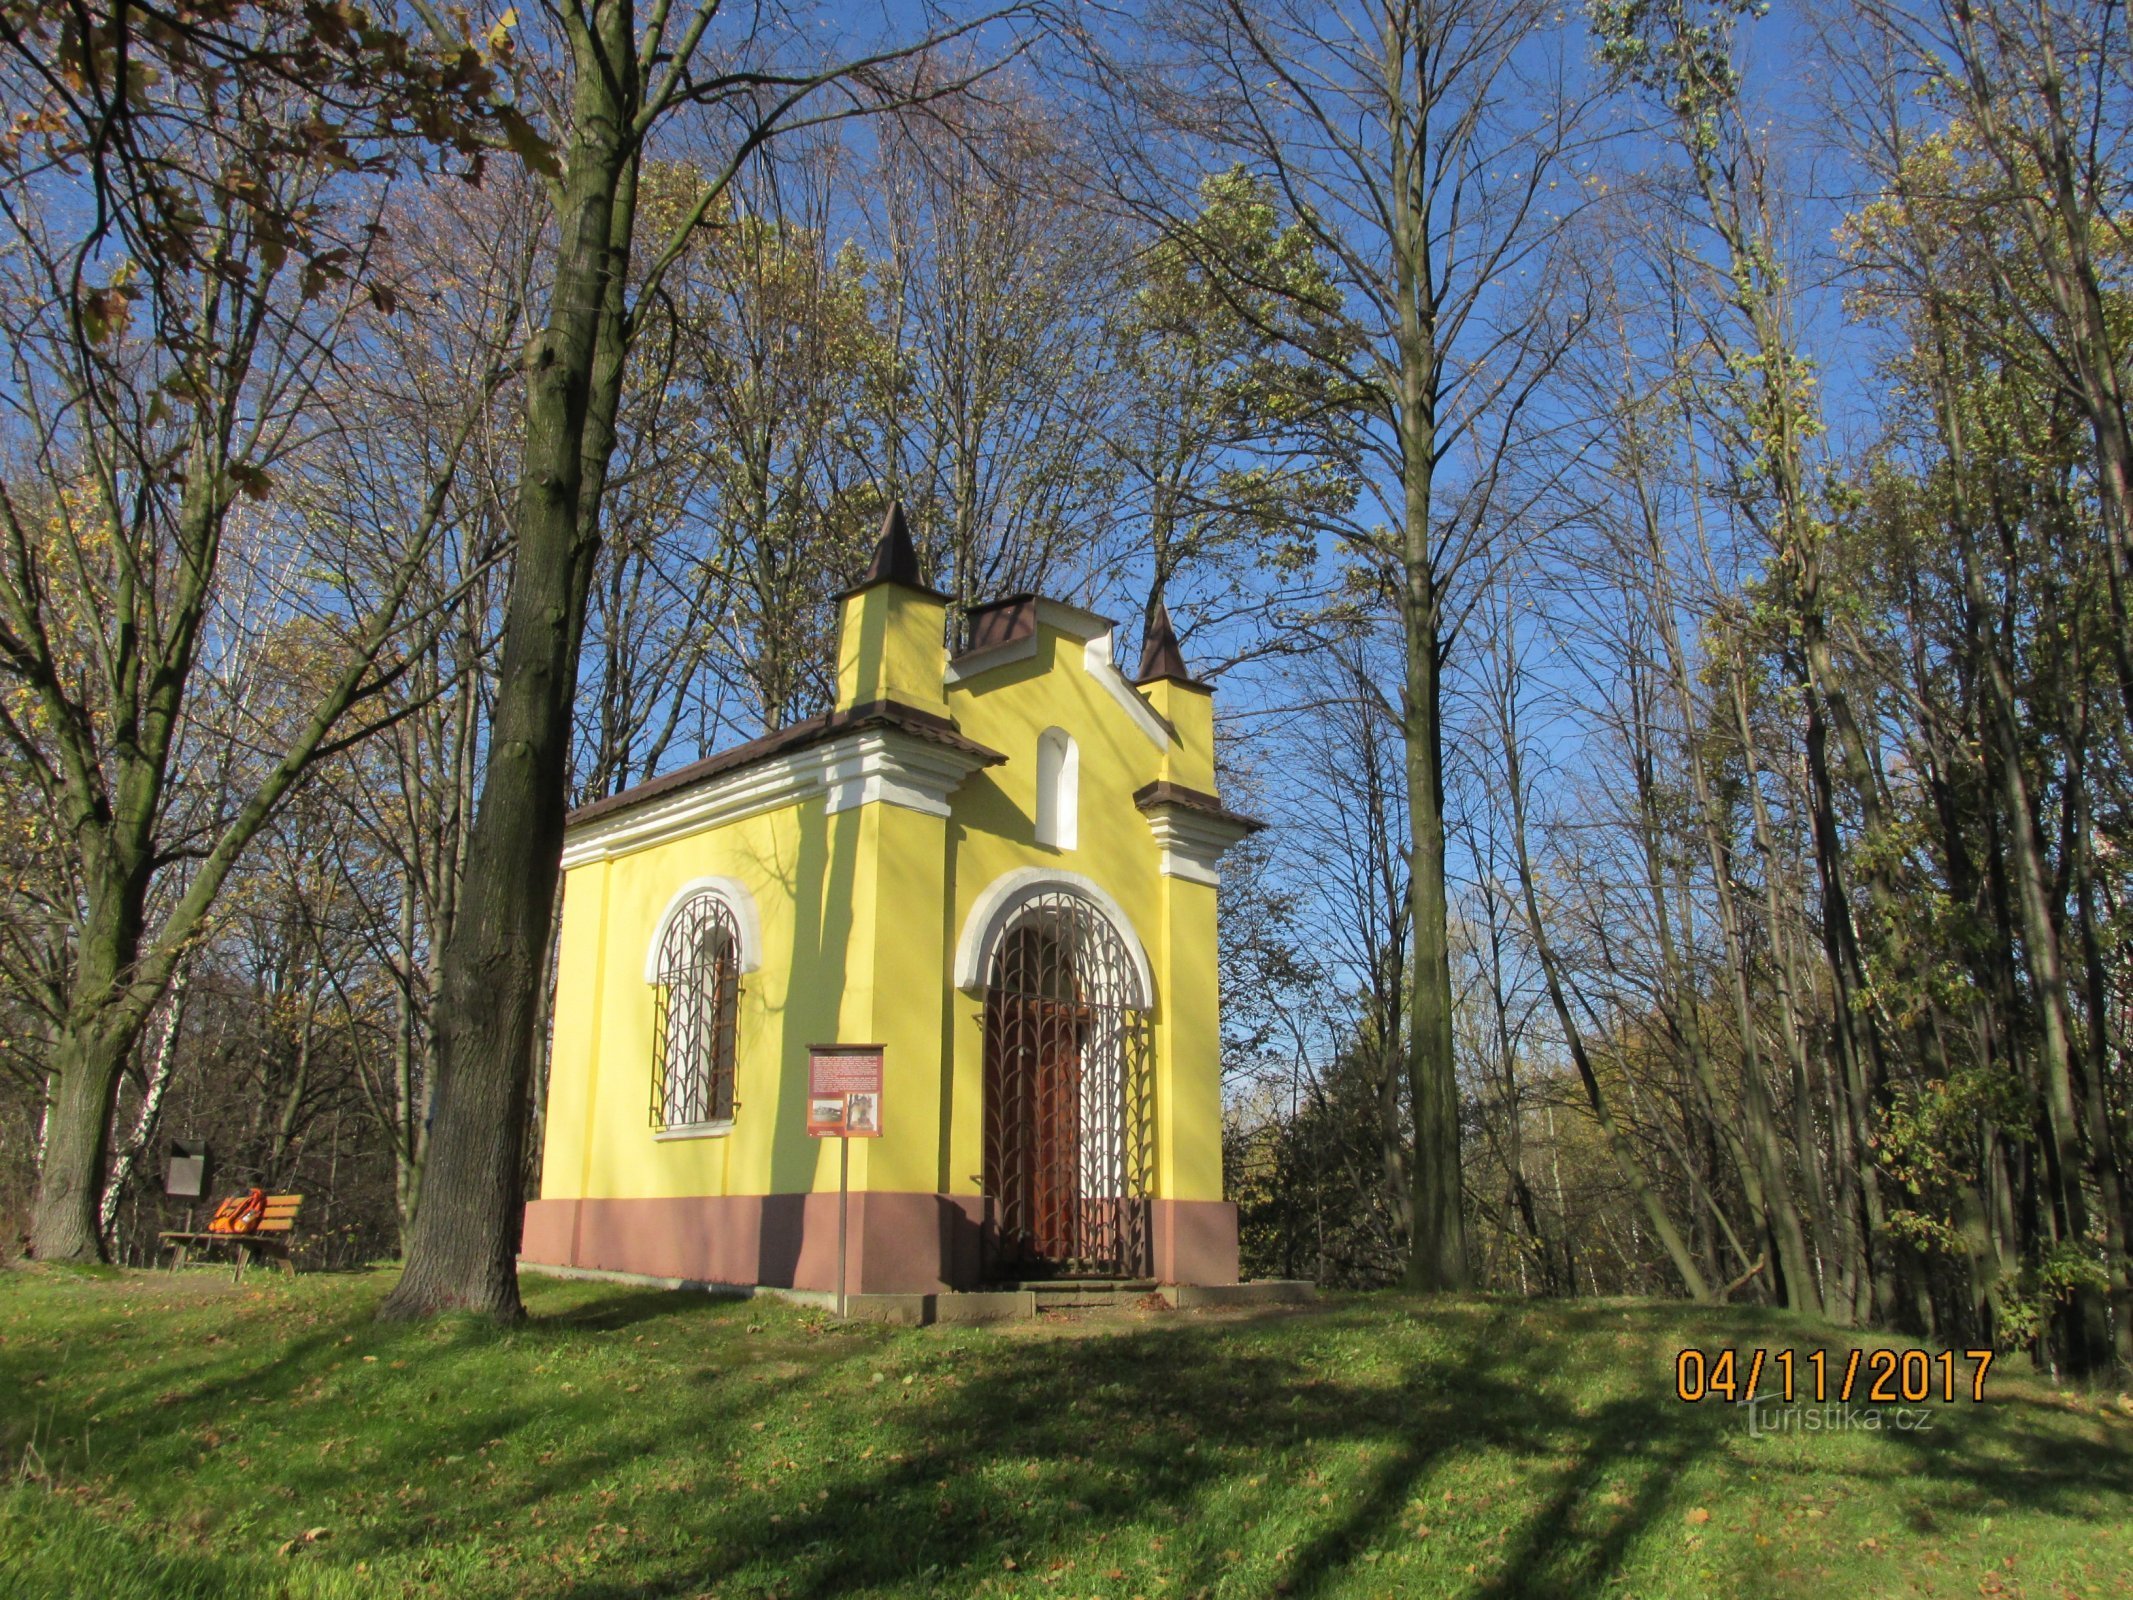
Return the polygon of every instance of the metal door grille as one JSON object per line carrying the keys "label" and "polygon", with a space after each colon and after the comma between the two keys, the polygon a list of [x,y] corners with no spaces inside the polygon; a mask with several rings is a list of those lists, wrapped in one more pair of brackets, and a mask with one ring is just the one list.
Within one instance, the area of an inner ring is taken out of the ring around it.
{"label": "metal door grille", "polygon": [[1147,1023],[1130,954],[1116,927],[1089,903],[1066,891],[1052,891],[1027,904],[1003,935],[992,963],[986,998],[985,1099],[985,1187],[994,1204],[993,1267],[1000,1274],[1140,1276],[1146,1274],[1150,1070]]}
{"label": "metal door grille", "polygon": [[652,1126],[658,1130],[723,1121],[733,1116],[738,980],[738,935],[732,912],[718,896],[703,893],[684,903],[662,938],[658,962],[651,1111]]}

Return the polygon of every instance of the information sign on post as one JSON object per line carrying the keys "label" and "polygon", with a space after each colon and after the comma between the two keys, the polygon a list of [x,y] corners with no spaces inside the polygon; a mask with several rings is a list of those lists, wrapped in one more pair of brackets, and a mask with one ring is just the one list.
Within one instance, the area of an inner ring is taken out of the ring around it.
{"label": "information sign on post", "polygon": [[879,1137],[881,1130],[881,1100],[883,1080],[883,1049],[877,1045],[810,1046],[807,1132],[815,1137]]}
{"label": "information sign on post", "polygon": [[877,1045],[819,1045],[810,1047],[806,1130],[811,1137],[838,1137],[840,1144],[840,1185],[838,1259],[838,1314],[841,1319],[847,1313],[846,1270],[848,1240],[849,1140],[854,1137],[881,1137],[884,1047]]}

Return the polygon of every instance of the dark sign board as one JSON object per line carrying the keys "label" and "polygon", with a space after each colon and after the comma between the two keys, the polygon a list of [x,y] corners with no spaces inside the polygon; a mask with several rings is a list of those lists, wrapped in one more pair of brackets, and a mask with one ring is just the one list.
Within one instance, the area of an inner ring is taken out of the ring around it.
{"label": "dark sign board", "polygon": [[208,1147],[204,1142],[172,1140],[166,1174],[166,1194],[176,1198],[199,1199],[207,1194],[209,1156]]}

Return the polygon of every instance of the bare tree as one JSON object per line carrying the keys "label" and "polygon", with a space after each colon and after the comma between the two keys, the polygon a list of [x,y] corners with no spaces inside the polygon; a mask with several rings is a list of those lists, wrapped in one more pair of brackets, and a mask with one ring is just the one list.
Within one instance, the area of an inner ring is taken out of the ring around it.
{"label": "bare tree", "polygon": [[[297,470],[321,428],[321,387],[346,329],[392,302],[364,253],[375,192],[349,184],[337,142],[317,136],[321,103],[273,69],[280,50],[304,51],[304,23],[270,11],[239,41],[267,65],[225,83],[227,33],[178,34],[155,71],[125,74],[125,85],[56,79],[19,33],[0,57],[13,100],[41,108],[47,160],[1,199],[11,377],[0,520],[0,670],[22,692],[0,711],[0,730],[21,780],[66,851],[68,929],[42,975],[52,1092],[31,1244],[48,1260],[96,1256],[108,1129],[122,1066],[243,851],[316,762],[363,734],[425,614],[408,602],[437,530],[438,494],[362,557],[327,524],[274,516],[278,479]],[[226,802],[207,816],[184,816],[183,755],[204,657],[243,635],[243,652],[275,656],[274,694],[228,702],[229,748],[252,756],[212,788]],[[239,608],[229,580],[233,565],[266,574]],[[189,862],[181,889],[156,904],[157,885],[178,860]],[[468,435],[463,428],[437,467],[448,482]],[[73,225],[85,206],[102,220],[86,230]]]}
{"label": "bare tree", "polygon": [[[1358,514],[1336,530],[1375,564],[1403,631],[1400,719],[1404,738],[1414,976],[1408,992],[1407,1069],[1414,1127],[1411,1286],[1446,1289],[1470,1282],[1460,1188],[1460,1141],[1446,875],[1444,720],[1446,662],[1459,630],[1461,574],[1499,548],[1505,468],[1531,400],[1557,361],[1574,320],[1551,310],[1551,244],[1579,195],[1587,127],[1552,9],[1523,0],[1407,0],[1331,5],[1292,0],[1171,0],[1154,13],[1160,47],[1107,60],[1127,148],[1162,147],[1171,160],[1119,162],[1125,198],[1220,282],[1246,316],[1267,296],[1287,296],[1309,315],[1289,318],[1286,336],[1354,396],[1352,447],[1365,488]],[[1188,203],[1197,163],[1243,166],[1267,182],[1326,263],[1326,287],[1303,294],[1235,257]]]}

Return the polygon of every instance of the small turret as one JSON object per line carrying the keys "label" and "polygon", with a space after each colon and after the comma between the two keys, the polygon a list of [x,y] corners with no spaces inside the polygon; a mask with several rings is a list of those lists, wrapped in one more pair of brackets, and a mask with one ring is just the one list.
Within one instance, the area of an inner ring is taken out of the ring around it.
{"label": "small turret", "polygon": [[1161,779],[1190,789],[1211,793],[1215,782],[1211,686],[1190,676],[1167,607],[1159,602],[1143,643],[1136,684],[1155,711],[1171,725],[1175,739],[1162,761]]}
{"label": "small turret", "polygon": [[931,711],[944,712],[945,628],[946,597],[926,587],[901,502],[889,506],[869,564],[859,583],[838,597],[840,617],[836,708],[845,710],[879,701],[890,701]]}
{"label": "small turret", "polygon": [[1166,606],[1159,601],[1154,615],[1144,635],[1140,662],[1135,682],[1143,686],[1162,679],[1172,679],[1204,690],[1209,687],[1193,679],[1186,668],[1178,639]]}

